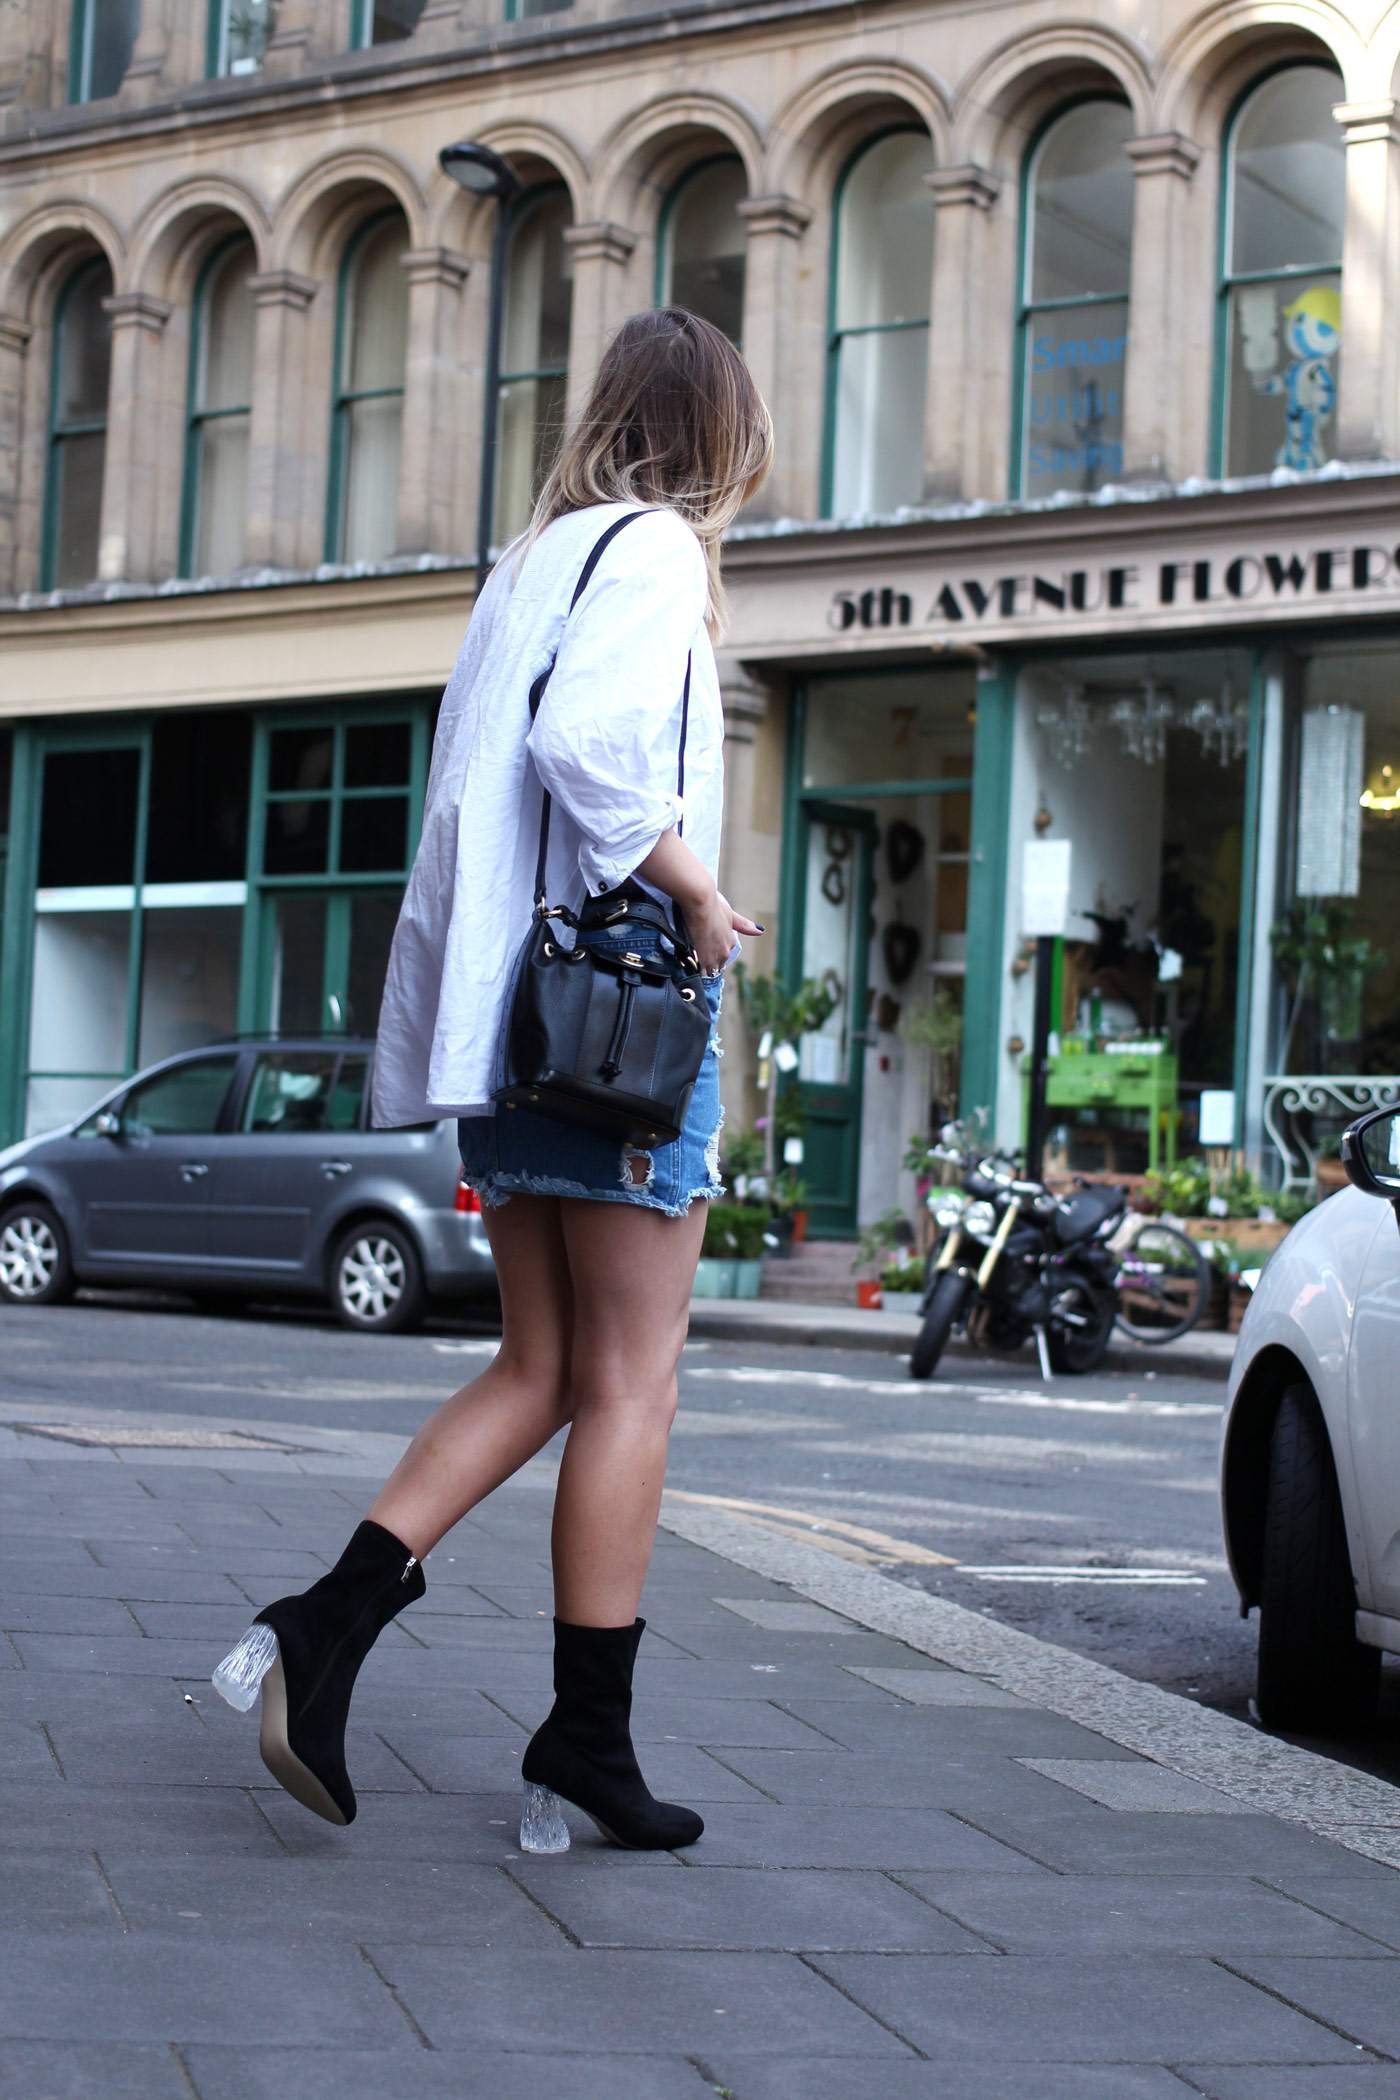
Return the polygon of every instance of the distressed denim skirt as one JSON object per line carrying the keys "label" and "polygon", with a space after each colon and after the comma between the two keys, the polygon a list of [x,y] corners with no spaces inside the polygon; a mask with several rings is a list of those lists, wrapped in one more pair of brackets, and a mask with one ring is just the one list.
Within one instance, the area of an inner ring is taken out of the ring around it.
{"label": "distressed denim skirt", "polygon": [[[702,980],[711,1020],[710,1037],[679,1138],[649,1150],[582,1127],[521,1108],[458,1118],[458,1135],[463,1174],[486,1210],[500,1206],[517,1192],[632,1204],[676,1216],[684,1215],[695,1198],[714,1198],[724,1193],[717,1160],[722,1119],[718,1059],[722,1055],[717,1025],[724,986],[723,971]],[[590,944],[657,955],[662,936],[634,924],[629,928],[602,928],[585,936]]]}

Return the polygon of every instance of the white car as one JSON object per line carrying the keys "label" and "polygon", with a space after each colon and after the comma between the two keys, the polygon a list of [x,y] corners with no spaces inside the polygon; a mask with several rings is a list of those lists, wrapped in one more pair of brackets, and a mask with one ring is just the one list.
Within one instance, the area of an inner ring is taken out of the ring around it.
{"label": "white car", "polygon": [[1266,1727],[1338,1734],[1374,1712],[1381,1651],[1400,1653],[1400,1109],[1379,1109],[1354,1122],[1343,1135],[1342,1157],[1352,1184],[1306,1216],[1271,1257],[1245,1316],[1230,1381],[1222,1450],[1222,1501],[1226,1547],[1244,1615],[1259,1605],[1258,1712]]}

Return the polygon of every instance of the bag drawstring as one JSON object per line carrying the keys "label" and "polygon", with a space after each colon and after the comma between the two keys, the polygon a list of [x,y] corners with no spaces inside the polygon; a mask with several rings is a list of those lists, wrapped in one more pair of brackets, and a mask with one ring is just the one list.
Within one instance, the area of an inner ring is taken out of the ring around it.
{"label": "bag drawstring", "polygon": [[617,1015],[608,1049],[601,1068],[603,1077],[612,1081],[622,1068],[631,1021],[636,986],[640,980],[628,971],[621,975],[620,997]]}

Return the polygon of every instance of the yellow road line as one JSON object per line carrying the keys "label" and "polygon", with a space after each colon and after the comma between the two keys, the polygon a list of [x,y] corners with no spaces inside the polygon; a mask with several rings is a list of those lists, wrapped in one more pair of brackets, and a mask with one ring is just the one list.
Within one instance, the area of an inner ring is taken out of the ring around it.
{"label": "yellow road line", "polygon": [[888,1560],[916,1565],[956,1566],[955,1560],[933,1550],[841,1518],[741,1498],[670,1489],[664,1493],[675,1500],[724,1509],[740,1517],[824,1548],[843,1558],[859,1560],[869,1565]]}

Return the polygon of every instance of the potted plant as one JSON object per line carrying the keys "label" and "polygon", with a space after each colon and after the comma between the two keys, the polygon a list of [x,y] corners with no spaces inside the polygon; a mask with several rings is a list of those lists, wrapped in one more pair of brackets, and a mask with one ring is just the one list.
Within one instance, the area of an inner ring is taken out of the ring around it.
{"label": "potted plant", "polygon": [[694,1295],[701,1297],[757,1298],[768,1222],[765,1211],[754,1204],[709,1200],[701,1257],[697,1265]]}
{"label": "potted plant", "polygon": [[1270,930],[1270,943],[1281,975],[1291,994],[1279,1069],[1291,1071],[1290,1055],[1301,1019],[1307,1013],[1311,1023],[1311,1039],[1303,1043],[1303,1070],[1333,1070],[1333,1052],[1344,1052],[1341,1069],[1347,1069],[1362,1031],[1365,979],[1387,965],[1388,955],[1354,930],[1354,908],[1343,901],[1313,899],[1295,904]]}
{"label": "potted plant", "polygon": [[800,1135],[805,1127],[780,1129],[780,1109],[788,1120],[802,1111],[793,1086],[783,1083],[797,1068],[801,1038],[820,1029],[835,1010],[837,998],[826,984],[808,978],[793,992],[776,975],[752,976],[742,962],[735,962],[732,973],[738,985],[742,1012],[758,1046],[759,1083],[765,1094],[765,1115],[761,1122],[765,1140],[765,1168],[771,1189],[777,1181],[779,1136]]}
{"label": "potted plant", "polygon": [[858,1240],[852,1267],[857,1272],[856,1293],[857,1304],[864,1309],[878,1309],[882,1301],[882,1275],[888,1264],[888,1256],[895,1247],[912,1244],[913,1232],[908,1219],[901,1210],[893,1207],[865,1227]]}
{"label": "potted plant", "polygon": [[954,1111],[958,1093],[960,1053],[963,1036],[963,1015],[961,1007],[947,986],[937,986],[929,1003],[913,1011],[901,1024],[901,1032],[910,1043],[927,1051],[929,1059],[930,1126],[935,1129]]}

